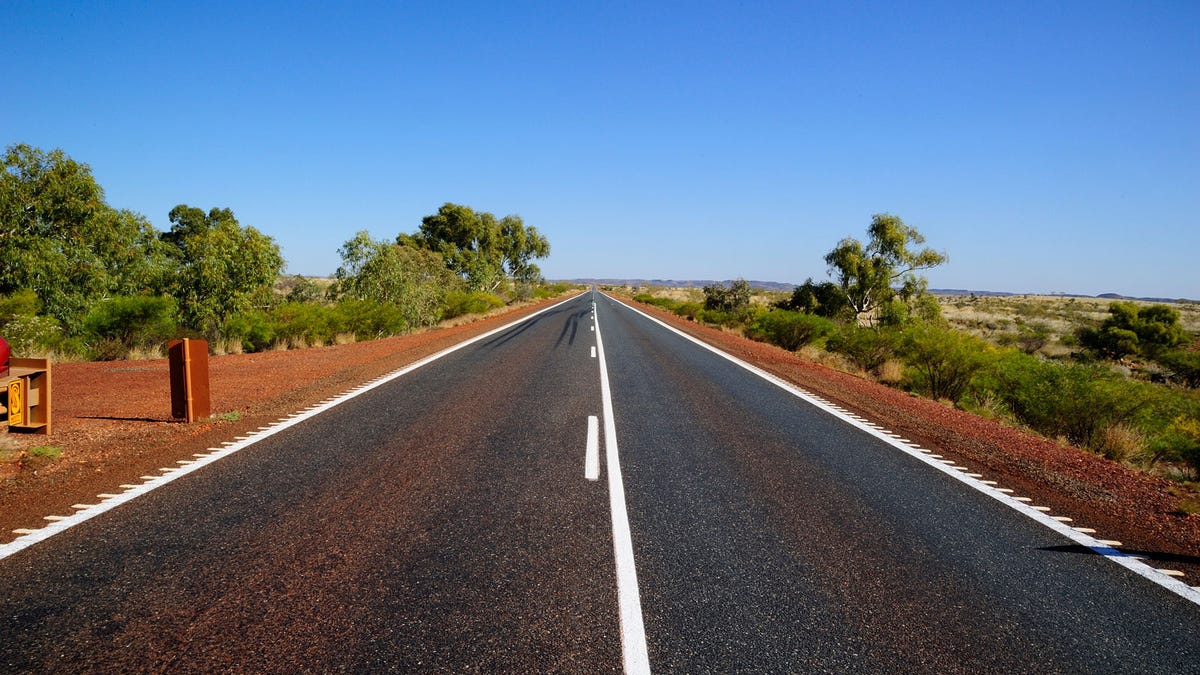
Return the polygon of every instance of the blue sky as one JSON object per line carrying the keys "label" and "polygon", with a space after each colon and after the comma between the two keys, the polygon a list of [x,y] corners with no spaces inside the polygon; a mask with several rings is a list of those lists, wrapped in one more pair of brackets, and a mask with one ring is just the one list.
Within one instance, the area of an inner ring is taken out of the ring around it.
{"label": "blue sky", "polygon": [[657,2],[199,3],[128,2],[58,3],[9,1],[1,4],[0,143],[59,148],[91,166],[111,205],[141,212],[162,230],[174,205],[227,208],[280,243],[291,274],[329,275],[339,266],[338,247],[362,228],[381,239],[414,230],[447,200],[501,215],[517,213],[549,237],[553,254],[540,265],[549,278],[626,277],[799,281],[827,278],[822,256],[846,235],[862,238],[873,213],[892,212],[920,230],[951,262],[927,274],[933,288],[1200,297],[1200,39],[1200,2],[1059,3]]}

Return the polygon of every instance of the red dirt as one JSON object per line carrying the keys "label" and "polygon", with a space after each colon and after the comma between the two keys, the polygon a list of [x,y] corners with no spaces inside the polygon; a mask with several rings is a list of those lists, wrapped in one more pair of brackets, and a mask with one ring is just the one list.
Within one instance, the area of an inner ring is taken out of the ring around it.
{"label": "red dirt", "polygon": [[[27,457],[22,464],[0,465],[0,515],[0,532],[44,526],[46,515],[71,513],[71,504],[94,502],[96,494],[117,491],[120,484],[141,482],[140,477],[257,428],[544,306],[548,301],[469,324],[376,341],[320,348],[210,358],[213,421],[187,425],[171,419],[167,360],[58,364],[53,367],[54,432],[51,437],[8,435],[23,448],[47,443],[63,448],[60,459],[50,462]],[[1099,538],[1121,540],[1124,550],[1143,553],[1157,565],[1185,571],[1189,580],[1200,579],[1200,516],[1181,515],[1170,481],[1139,473],[1113,462],[995,422],[807,361],[784,350],[684,320],[651,306],[640,309],[736,356],[857,413],[1008,488],[1074,520],[1073,525],[1095,528]],[[237,421],[220,421],[221,414],[238,411]],[[0,543],[15,536],[0,533]]]}

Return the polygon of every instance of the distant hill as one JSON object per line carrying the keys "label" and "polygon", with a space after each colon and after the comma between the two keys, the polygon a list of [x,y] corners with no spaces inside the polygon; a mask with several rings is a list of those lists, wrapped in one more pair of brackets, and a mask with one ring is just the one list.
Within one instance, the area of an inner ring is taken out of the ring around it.
{"label": "distant hill", "polygon": [[[1191,303],[1198,301],[1182,298],[1140,297],[1127,296],[1115,293],[1107,293],[1094,296],[1079,294],[1053,293],[1018,293],[998,291],[988,291],[953,289],[929,289],[930,293],[938,295],[956,295],[986,297],[1007,297],[1023,295],[1048,295],[1068,297],[1110,299],[1114,300],[1133,300],[1146,302],[1183,303]],[[667,288],[700,288],[717,283],[728,284],[733,280],[691,280],[657,279],[579,278],[575,279],[561,280],[570,283],[592,285],[631,286],[655,286]],[[792,291],[798,284],[792,283],[755,280],[747,280],[752,288],[774,291]]]}
{"label": "distant hill", "polygon": [[1143,297],[1127,296],[1115,293],[1107,293],[1094,296],[1079,294],[1055,293],[1020,293],[985,291],[975,291],[956,289],[930,289],[929,292],[936,295],[973,295],[981,297],[1009,297],[1023,295],[1038,295],[1062,297],[1091,298],[1115,300],[1130,300],[1146,302],[1175,303],[1189,303],[1197,301],[1181,298]]}

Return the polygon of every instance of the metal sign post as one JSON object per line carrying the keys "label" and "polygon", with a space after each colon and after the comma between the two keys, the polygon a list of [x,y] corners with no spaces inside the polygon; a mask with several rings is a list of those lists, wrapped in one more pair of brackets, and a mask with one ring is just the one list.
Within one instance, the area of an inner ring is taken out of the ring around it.
{"label": "metal sign post", "polygon": [[210,416],[210,399],[208,365],[208,346],[205,340],[192,340],[187,338],[170,342],[168,346],[172,408],[172,418],[183,419],[189,423]]}

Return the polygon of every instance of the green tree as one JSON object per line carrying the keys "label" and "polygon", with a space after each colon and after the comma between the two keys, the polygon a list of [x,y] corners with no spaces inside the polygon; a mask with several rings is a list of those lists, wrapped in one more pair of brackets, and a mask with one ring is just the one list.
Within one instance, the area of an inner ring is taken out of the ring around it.
{"label": "green tree", "polygon": [[72,159],[59,149],[48,152],[19,143],[6,149],[0,174],[0,285],[0,295],[31,289],[40,299],[45,313],[59,321],[70,332],[77,332],[90,306],[108,295],[158,293],[169,274],[169,262],[154,229],[144,217],[129,211],[112,209],[105,203],[103,191],[92,175],[90,167]]}
{"label": "green tree", "polygon": [[448,294],[463,284],[447,267],[440,255],[430,250],[372,240],[366,231],[360,231],[338,250],[343,262],[336,273],[338,295],[344,298],[387,304],[399,308],[409,328],[436,323],[440,318]]}
{"label": "green tree", "polygon": [[504,264],[507,274],[512,278],[523,283],[537,283],[543,280],[540,270],[531,260],[548,257],[551,248],[548,241],[536,228],[525,226],[520,216],[510,215],[501,219],[499,223]]}
{"label": "green tree", "polygon": [[462,278],[470,291],[494,291],[509,277],[522,282],[534,282],[541,279],[540,269],[531,261],[549,256],[550,246],[548,240],[534,228],[525,225],[519,216],[511,215],[498,220],[491,213],[477,212],[468,206],[446,203],[434,214],[423,218],[419,231],[413,235],[401,234],[397,239],[396,244],[426,248],[440,254],[446,266]]}
{"label": "green tree", "polygon": [[200,209],[181,204],[168,214],[173,227],[161,236],[177,266],[171,291],[179,304],[183,323],[214,338],[218,333],[220,326],[233,314],[270,303],[272,288],[284,264],[279,248],[272,238],[249,226],[241,227],[230,209],[213,208],[207,213]]}
{"label": "green tree", "polygon": [[917,271],[933,268],[947,261],[947,256],[930,248],[913,249],[915,245],[923,244],[926,239],[914,228],[907,225],[898,217],[888,214],[875,214],[868,229],[868,241],[865,245],[857,239],[845,238],[825,256],[829,271],[842,291],[856,318],[861,318],[895,297],[909,304],[926,294],[927,282]]}

